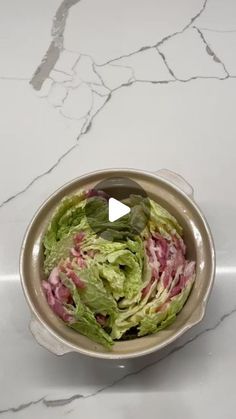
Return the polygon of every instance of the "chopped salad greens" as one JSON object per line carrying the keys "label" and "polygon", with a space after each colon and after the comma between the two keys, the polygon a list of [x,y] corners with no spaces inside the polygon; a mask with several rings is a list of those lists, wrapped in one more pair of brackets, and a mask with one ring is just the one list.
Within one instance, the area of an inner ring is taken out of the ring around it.
{"label": "chopped salad greens", "polygon": [[190,293],[195,277],[195,262],[187,260],[182,228],[174,217],[156,202],[149,200],[150,208],[150,215],[145,221],[145,227],[141,233],[137,233],[135,222],[147,217],[145,201],[140,212],[140,196],[130,195],[126,202],[131,208],[130,214],[110,223],[107,216],[107,197],[103,194],[87,191],[80,194],[64,198],[54,214],[44,237],[44,270],[47,279],[41,282],[48,303],[54,312],[58,316],[71,328],[110,350],[116,341],[135,338],[158,332],[171,324],[184,305]]}

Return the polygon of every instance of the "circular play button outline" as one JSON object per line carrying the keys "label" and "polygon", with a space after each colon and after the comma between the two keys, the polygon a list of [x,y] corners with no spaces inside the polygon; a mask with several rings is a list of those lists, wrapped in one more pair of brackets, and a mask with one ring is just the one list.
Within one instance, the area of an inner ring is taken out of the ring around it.
{"label": "circular play button outline", "polygon": [[96,184],[87,194],[87,202],[85,206],[85,212],[88,223],[93,231],[100,236],[108,240],[120,240],[140,234],[144,229],[150,217],[150,201],[146,192],[138,183],[127,177],[116,176],[104,179]]}

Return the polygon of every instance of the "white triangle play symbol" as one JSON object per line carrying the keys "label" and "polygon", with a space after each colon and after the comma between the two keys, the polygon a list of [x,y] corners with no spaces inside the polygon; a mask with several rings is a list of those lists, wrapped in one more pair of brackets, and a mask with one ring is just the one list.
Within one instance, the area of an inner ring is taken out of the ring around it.
{"label": "white triangle play symbol", "polygon": [[109,201],[109,221],[112,222],[113,222],[124,216],[130,212],[130,208],[126,205],[119,201],[113,198],[110,198]]}

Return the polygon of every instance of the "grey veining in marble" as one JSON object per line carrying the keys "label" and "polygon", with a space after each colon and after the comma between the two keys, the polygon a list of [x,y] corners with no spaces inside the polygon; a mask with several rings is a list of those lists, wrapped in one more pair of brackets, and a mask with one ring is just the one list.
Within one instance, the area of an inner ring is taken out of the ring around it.
{"label": "grey veining in marble", "polygon": [[[96,116],[105,106],[110,100],[115,92],[120,89],[131,86],[138,83],[162,84],[175,83],[186,83],[201,79],[210,79],[225,80],[229,78],[235,78],[236,76],[229,74],[223,62],[217,57],[215,53],[207,43],[202,33],[195,23],[204,11],[207,5],[207,0],[205,0],[199,8],[199,10],[181,30],[170,34],[164,37],[153,45],[149,45],[141,46],[138,50],[132,51],[128,54],[109,60],[101,65],[96,65],[92,57],[89,56],[92,70],[99,78],[101,87],[107,88],[107,94],[102,97],[106,98],[93,115],[93,101],[87,112],[84,122],[80,128],[76,143],[69,148],[46,170],[42,173],[40,173],[14,195],[10,196],[0,204],[0,207],[26,191],[36,182],[53,171],[64,158],[78,146],[77,142],[81,136],[85,135],[91,127],[93,120]],[[179,36],[192,26],[198,33],[206,47],[206,53],[210,55],[213,60],[222,65],[225,74],[222,76],[214,76],[209,75],[205,76],[191,75],[186,79],[178,78],[175,73],[168,63],[167,57],[161,47],[173,37]],[[142,57],[142,52],[153,49],[160,54],[171,78],[164,80],[139,80],[134,76],[123,82],[115,88],[111,88],[107,87],[99,72],[99,68],[106,66],[113,63],[113,65],[121,59],[129,57],[135,54],[140,54]],[[59,7],[53,20],[52,31],[51,31],[53,40],[50,45],[42,61],[30,82],[35,90],[40,90],[43,84],[50,76],[51,70],[56,69],[56,65],[61,53],[64,49],[63,44],[63,35],[68,15],[70,8],[76,4],[80,0],[64,0]],[[66,90],[62,101],[62,105],[67,98],[70,90],[75,88],[69,86]],[[61,106],[57,105],[64,118],[70,118],[61,111]],[[78,54],[78,59],[72,67],[72,72],[80,57]],[[88,81],[87,85],[91,90],[93,89]],[[66,82],[56,82],[59,84]]]}
{"label": "grey veining in marble", "polygon": [[53,20],[53,24],[51,32],[53,39],[41,63],[37,69],[30,83],[31,83],[35,90],[40,90],[45,79],[49,76],[51,71],[57,62],[60,55],[60,53],[63,48],[63,35],[67,17],[69,12],[69,9],[81,0],[63,0],[57,11]]}

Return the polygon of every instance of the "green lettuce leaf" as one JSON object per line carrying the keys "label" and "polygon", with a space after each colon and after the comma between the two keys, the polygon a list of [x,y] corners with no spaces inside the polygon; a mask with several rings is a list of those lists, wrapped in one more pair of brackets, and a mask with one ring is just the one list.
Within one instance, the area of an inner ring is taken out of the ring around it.
{"label": "green lettuce leaf", "polygon": [[73,236],[70,235],[57,242],[56,242],[51,246],[50,251],[48,248],[45,253],[44,266],[44,270],[46,275],[49,275],[53,268],[57,266],[62,259],[66,259],[69,256],[71,247],[73,246]]}
{"label": "green lettuce leaf", "polygon": [[150,231],[154,232],[157,231],[165,237],[169,237],[170,234],[176,234],[181,236],[183,234],[183,230],[182,228],[174,217],[166,210],[161,206],[155,202],[151,200],[150,199],[151,206],[150,219],[149,223],[150,229]]}
{"label": "green lettuce leaf", "polygon": [[[144,316],[146,311],[152,306],[152,303],[148,303],[148,301],[153,292],[155,292],[157,285],[156,283],[153,283],[148,293],[138,304],[134,301],[130,300],[130,304],[127,308],[120,310],[113,323],[112,328],[111,335],[113,339],[120,339],[124,333],[133,327],[136,327]],[[119,303],[119,308],[121,305]]]}
{"label": "green lettuce leaf", "polygon": [[99,238],[90,237],[89,239],[86,238],[81,245],[82,249],[87,252],[91,250],[95,252],[94,260],[90,260],[90,266],[94,265],[98,266],[100,275],[105,281],[110,291],[117,300],[123,297],[139,299],[142,286],[142,270],[144,254],[143,242],[139,238],[135,241],[129,239],[124,242],[112,242]]}
{"label": "green lettuce leaf", "polygon": [[124,286],[123,284],[124,293],[125,297],[129,298],[133,298],[135,295],[137,302],[141,297],[141,291],[143,282],[142,275],[142,268],[139,263],[139,262],[133,253],[128,250],[119,250],[111,253],[107,256],[107,260],[110,264],[118,267],[122,267],[122,269],[125,275]]}
{"label": "green lettuce leaf", "polygon": [[86,305],[82,303],[79,293],[75,289],[72,296],[76,302],[76,306],[74,315],[76,320],[75,322],[69,325],[73,329],[84,335],[108,349],[111,349],[114,343],[112,339],[109,335],[101,326],[97,321],[92,311]]}
{"label": "green lettuce leaf", "polygon": [[181,293],[174,297],[166,304],[165,303],[164,309],[159,312],[155,313],[151,313],[143,317],[140,323],[139,327],[139,331],[138,335],[143,336],[151,333],[155,333],[163,329],[172,324],[175,319],[177,314],[181,311],[190,293],[193,283],[194,277],[189,280],[186,286]]}
{"label": "green lettuce leaf", "polygon": [[66,305],[71,314],[75,317],[75,321],[67,325],[73,329],[86,336],[92,340],[102,345],[106,348],[110,350],[114,343],[112,339],[109,335],[101,326],[97,321],[94,314],[90,308],[84,304],[77,288],[71,279],[67,278],[65,274],[61,272],[60,275],[62,282],[70,289],[72,297],[76,306],[69,304]]}
{"label": "green lettuce leaf", "polygon": [[127,245],[126,242],[114,242],[108,241],[100,237],[98,237],[94,234],[95,235],[87,235],[87,233],[85,238],[81,244],[81,248],[83,251],[87,251],[91,250],[95,251],[96,255],[96,260],[101,262],[105,260],[106,260],[107,255],[115,251],[127,249]]}
{"label": "green lettuce leaf", "polygon": [[111,293],[108,292],[104,286],[103,282],[99,275],[99,269],[95,266],[91,266],[90,268],[81,270],[80,271],[74,270],[75,272],[86,285],[84,289],[78,289],[81,301],[89,307],[93,313],[108,314],[114,318],[117,311],[117,306],[116,302]]}
{"label": "green lettuce leaf", "polygon": [[44,261],[44,269],[47,276],[55,266],[59,263],[61,259],[65,259],[68,255],[73,244],[73,236],[78,231],[90,231],[85,215],[84,217],[85,196],[83,192],[80,194],[64,198],[54,214],[48,227],[43,241],[45,258]]}
{"label": "green lettuce leaf", "polygon": [[61,220],[69,210],[71,210],[80,203],[82,203],[85,197],[84,191],[83,193],[76,195],[75,195],[63,198],[59,207],[58,207],[53,215],[44,238],[44,242],[43,242],[46,250],[51,249],[55,244],[60,237],[59,231],[61,226],[62,226],[62,222]]}
{"label": "green lettuce leaf", "polygon": [[[174,297],[168,302],[169,291],[165,289],[162,289],[162,285],[154,283],[145,298],[138,304],[132,304],[126,309],[119,312],[112,327],[111,335],[113,339],[120,339],[124,333],[130,329],[130,328],[138,326],[139,331],[138,336],[142,336],[153,333],[163,329],[172,323],[175,319],[177,314],[181,310],[187,299],[191,290],[194,281],[194,277],[189,280],[185,288],[181,293]],[[150,302],[149,300],[153,292],[157,294],[155,296]],[[160,307],[164,306],[163,310],[155,311]]]}
{"label": "green lettuce leaf", "polygon": [[[139,256],[140,264],[142,264],[143,268],[142,276],[143,278],[142,289],[146,287],[150,281],[151,279],[152,270],[149,264],[148,259],[146,252],[143,253],[144,248],[142,243],[142,248],[141,252],[136,254],[136,256]],[[131,298],[124,298],[119,301],[118,305],[120,309],[128,309],[132,308],[135,303],[139,300],[140,293],[138,291],[138,295],[139,296],[135,295]],[[138,311],[139,307],[140,306],[136,305]]]}
{"label": "green lettuce leaf", "polygon": [[112,266],[109,264],[105,262],[98,264],[99,268],[99,271],[100,275],[108,284],[107,288],[108,288],[116,300],[118,300],[123,297],[124,297],[124,291],[125,273],[117,266]]}

